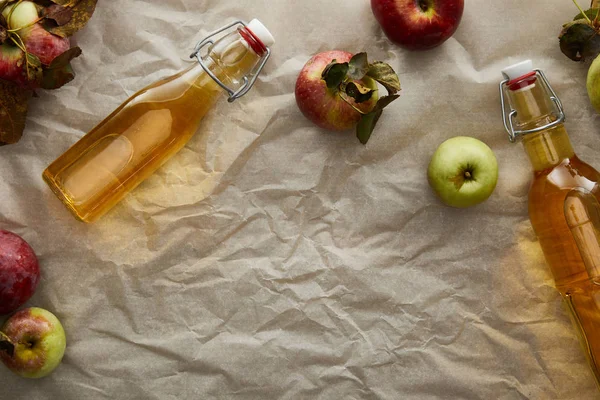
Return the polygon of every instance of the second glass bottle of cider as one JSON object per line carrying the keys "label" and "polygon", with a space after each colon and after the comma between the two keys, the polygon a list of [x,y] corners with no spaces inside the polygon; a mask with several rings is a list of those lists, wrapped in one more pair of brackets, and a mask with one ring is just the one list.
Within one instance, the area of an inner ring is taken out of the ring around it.
{"label": "second glass bottle of cider", "polygon": [[569,312],[597,383],[600,385],[600,188],[600,173],[577,157],[564,125],[565,115],[560,101],[549,84],[542,71],[533,69],[531,60],[506,68],[503,72],[506,78],[500,86],[505,126],[512,142],[521,139],[532,165],[533,178],[529,194],[529,216],[555,280],[557,289],[561,294]]}

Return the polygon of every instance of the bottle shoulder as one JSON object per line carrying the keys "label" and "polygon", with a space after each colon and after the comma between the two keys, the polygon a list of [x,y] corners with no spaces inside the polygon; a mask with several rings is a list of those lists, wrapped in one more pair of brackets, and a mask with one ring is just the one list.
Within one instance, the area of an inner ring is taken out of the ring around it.
{"label": "bottle shoulder", "polygon": [[591,192],[600,180],[600,173],[591,166],[574,155],[573,157],[564,160],[556,166],[540,171],[534,172],[531,190],[538,189],[534,192],[561,191],[581,187]]}

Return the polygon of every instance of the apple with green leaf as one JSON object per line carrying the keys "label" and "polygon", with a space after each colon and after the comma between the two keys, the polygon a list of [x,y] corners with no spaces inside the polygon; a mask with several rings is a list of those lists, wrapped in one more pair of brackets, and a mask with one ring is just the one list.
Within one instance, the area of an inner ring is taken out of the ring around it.
{"label": "apple with green leaf", "polygon": [[66,339],[64,330],[62,325],[56,316],[47,310],[39,308],[28,308],[19,311],[10,317],[5,323],[0,332],[0,359],[13,373],[26,378],[40,378],[48,375],[61,363],[66,347]]}
{"label": "apple with green leaf", "polygon": [[[303,67],[297,79],[295,89],[295,96],[298,107],[305,116],[316,125],[324,129],[338,131],[348,130],[356,127],[357,135],[362,144],[367,143],[384,108],[399,96],[400,84],[398,77],[390,65],[382,62],[369,63],[366,53],[353,54],[343,51],[328,51],[314,55]],[[387,89],[388,95],[380,97],[377,82]]]}
{"label": "apple with green leaf", "polygon": [[428,180],[430,185],[442,201],[449,206],[460,208],[464,208],[476,205],[488,199],[496,187],[498,176],[498,164],[494,153],[486,144],[479,140],[471,137],[458,136],[447,140],[438,147],[431,160],[428,169]]}

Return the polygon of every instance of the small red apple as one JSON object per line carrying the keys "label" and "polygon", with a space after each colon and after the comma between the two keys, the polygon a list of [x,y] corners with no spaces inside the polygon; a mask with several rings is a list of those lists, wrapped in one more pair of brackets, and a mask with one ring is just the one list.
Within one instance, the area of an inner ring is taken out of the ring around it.
{"label": "small red apple", "polygon": [[14,311],[28,300],[33,294],[36,288],[40,278],[39,264],[36,256],[29,244],[19,236],[8,231],[0,230],[0,316]]}
{"label": "small red apple", "polygon": [[[316,125],[327,130],[342,131],[352,129],[361,119],[362,115],[340,97],[337,89],[328,89],[326,82],[322,78],[322,74],[326,67],[334,60],[340,63],[349,62],[353,56],[350,52],[334,50],[320,53],[315,55],[305,64],[296,81],[295,94],[297,104],[303,114]],[[366,113],[374,108],[378,99],[376,91],[369,101],[356,103],[352,98],[348,98],[349,102],[360,110]],[[371,89],[376,89],[377,85],[373,79],[365,77],[358,82]]]}
{"label": "small red apple", "polygon": [[49,374],[61,363],[66,347],[66,337],[62,325],[55,315],[44,309],[34,307],[21,310],[10,317],[5,323],[0,334],[0,359],[11,371],[25,378],[40,378]]}
{"label": "small red apple", "polygon": [[384,32],[391,41],[410,50],[426,50],[440,45],[454,34],[460,23],[464,8],[464,0],[371,0],[371,7],[374,15]]}

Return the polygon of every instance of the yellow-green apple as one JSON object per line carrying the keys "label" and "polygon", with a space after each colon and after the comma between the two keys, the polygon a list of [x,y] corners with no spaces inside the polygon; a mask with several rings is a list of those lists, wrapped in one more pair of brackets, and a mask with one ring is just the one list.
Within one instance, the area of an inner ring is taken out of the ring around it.
{"label": "yellow-green apple", "polygon": [[[334,59],[337,63],[348,63],[354,55],[345,51],[334,50],[320,53],[313,56],[303,67],[297,79],[295,89],[295,96],[297,104],[303,114],[316,125],[327,130],[342,131],[352,129],[358,123],[362,116],[353,106],[366,113],[372,110],[376,105],[378,98],[377,91],[372,96],[368,101],[358,103],[349,97],[345,97],[351,105],[341,98],[337,87],[330,89],[322,77],[323,72]],[[372,79],[366,76],[356,82],[370,89],[377,89],[377,83]]]}
{"label": "yellow-green apple", "polygon": [[40,308],[28,308],[19,311],[11,316],[5,323],[0,334],[0,360],[13,372],[25,378],[40,378],[49,374],[61,363],[66,347],[66,339],[64,329],[56,316],[47,310]]}
{"label": "yellow-green apple", "polygon": [[486,144],[479,140],[471,137],[458,136],[447,140],[438,147],[431,160],[428,169],[428,179],[430,185],[443,202],[450,206],[464,208],[478,204],[488,199],[496,187],[498,176],[498,164],[494,153]]}
{"label": "yellow-green apple", "polygon": [[38,284],[40,277],[40,273],[38,260],[33,250],[26,241],[16,234],[4,230],[0,230],[0,315],[9,314],[25,303],[33,294]]}
{"label": "yellow-green apple", "polygon": [[425,50],[438,46],[452,36],[460,24],[464,8],[464,0],[371,0],[371,8],[376,19],[389,39],[399,45],[410,50]]}
{"label": "yellow-green apple", "polygon": [[586,84],[587,88],[587,92],[591,102],[596,111],[600,113],[600,56],[595,58],[588,71]]}

